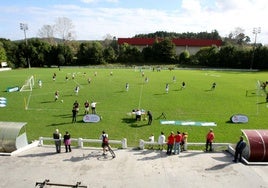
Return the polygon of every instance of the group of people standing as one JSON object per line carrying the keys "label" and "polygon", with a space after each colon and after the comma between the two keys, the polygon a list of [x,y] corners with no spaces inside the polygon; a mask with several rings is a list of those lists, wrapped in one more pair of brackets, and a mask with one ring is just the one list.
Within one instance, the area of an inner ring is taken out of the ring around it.
{"label": "group of people standing", "polygon": [[[158,140],[159,150],[163,150],[165,145],[167,145],[167,154],[170,155],[172,154],[172,150],[173,152],[173,154],[179,154],[180,152],[188,150],[187,149],[187,145],[188,133],[186,132],[180,133],[180,131],[177,131],[177,134],[173,134],[175,133],[172,131],[171,132],[167,139],[167,143],[166,141],[166,137],[164,133],[165,132],[161,132],[161,133],[158,138]],[[149,141],[153,142],[154,140],[153,134],[149,137]]]}
{"label": "group of people standing", "polygon": [[[137,121],[141,121],[142,117],[143,114],[148,116],[148,123],[146,124],[150,125],[152,124],[153,116],[151,111],[149,109],[145,114],[145,111],[144,110],[136,109],[137,110],[132,110],[132,113],[135,113],[135,120]],[[144,118],[145,120],[145,117]]]}
{"label": "group of people standing", "polygon": [[[159,137],[158,136],[158,141],[159,149],[162,150],[164,149],[164,145],[167,144],[167,155],[175,154],[179,154],[180,152],[185,151],[187,150],[187,146],[188,134],[187,132],[180,133],[180,131],[177,131],[176,135],[172,130],[170,133],[170,134],[167,139],[167,143],[165,140],[166,138],[163,132],[162,131]],[[215,137],[213,130],[214,129],[210,129],[206,136],[206,146],[205,151],[212,151],[212,144]],[[152,140],[151,136],[148,140]]]}
{"label": "group of people standing", "polygon": [[[85,109],[84,114],[86,114],[84,115],[89,114],[89,109],[91,106],[92,114],[96,114],[96,105],[97,103],[93,101],[92,101],[91,105],[87,99],[84,104]],[[79,111],[79,104],[77,100],[76,100],[73,105],[72,114],[72,123],[75,123],[76,122],[76,118]]]}
{"label": "group of people standing", "polygon": [[[71,146],[71,136],[67,130],[65,133],[62,140],[62,135],[57,128],[53,134],[53,138],[55,143],[56,151],[57,153],[61,153],[61,143],[63,140],[63,143],[65,147],[65,153],[70,152],[72,151]],[[108,147],[111,151],[110,145],[109,147],[108,134],[104,131],[102,131],[100,138],[102,141],[102,145],[101,145],[103,149],[103,155],[106,155],[107,149]],[[113,159],[115,157],[114,153],[113,155]]]}
{"label": "group of people standing", "polygon": [[[71,136],[67,130],[65,133],[62,140],[62,135],[57,128],[53,134],[53,138],[55,143],[56,151],[57,153],[61,153],[61,143],[63,140],[63,143],[65,147],[65,153],[70,152],[72,151],[71,144]],[[101,147],[103,148],[103,155],[107,155],[107,151],[109,151],[111,154],[113,158],[115,158],[115,154],[110,145],[109,144],[108,134],[104,131],[102,131],[102,133],[100,137],[100,141],[101,139],[102,141]]]}
{"label": "group of people standing", "polygon": [[[167,155],[176,154],[180,154],[180,152],[185,151],[187,150],[187,146],[188,134],[187,132],[180,133],[180,131],[177,131],[176,135],[172,130],[167,138],[167,142],[166,141],[165,142],[166,138],[163,132],[162,131],[159,137],[158,136],[158,141],[159,149],[162,150],[164,149],[164,145],[167,144]],[[210,129],[206,136],[206,151],[212,151],[212,144],[215,137],[213,130],[214,129]],[[149,140],[152,140],[151,136]]]}
{"label": "group of people standing", "polygon": [[[180,152],[188,150],[187,149],[187,144],[188,134],[189,133],[185,132],[181,134],[178,130],[176,134],[172,131],[171,132],[167,139],[167,143],[165,140],[166,138],[163,132],[162,131],[159,137],[158,136],[158,141],[159,149],[162,150],[164,149],[164,145],[167,144],[167,150],[166,154],[169,155],[174,154],[180,154]],[[243,151],[246,147],[246,143],[243,138],[243,136],[240,136],[240,138],[236,145],[235,150],[234,158],[233,162],[237,162],[237,161],[241,162],[242,160]],[[206,152],[211,151],[213,151],[213,147],[212,144],[214,141],[215,136],[213,130],[214,129],[210,129],[206,136],[206,140],[205,149]],[[154,139],[153,134],[149,137],[149,141],[154,142]]]}
{"label": "group of people standing", "polygon": [[173,155],[180,154],[180,152],[187,150],[187,144],[188,134],[187,132],[181,133],[178,130],[176,134],[172,131],[171,132],[167,139],[167,150],[166,154],[168,155],[175,154]]}
{"label": "group of people standing", "polygon": [[[188,134],[187,132],[183,132],[182,135],[178,130],[176,134],[172,131],[168,137],[166,143],[166,138],[163,131],[158,138],[159,151],[164,149],[164,145],[167,144],[167,150],[166,154],[169,155],[173,154],[175,155],[187,150],[187,146]],[[62,140],[62,136],[58,129],[57,128],[53,134],[53,138],[55,143],[56,151],[57,153],[61,153],[61,142],[63,139],[63,143],[65,147],[65,153],[70,152],[72,151],[71,146],[71,136],[67,130],[65,133]],[[233,162],[242,161],[242,153],[246,146],[246,144],[243,139],[243,136],[240,136],[240,140],[237,143],[235,149],[235,153]],[[111,152],[113,158],[116,156],[109,146],[108,135],[105,131],[102,131],[102,133],[99,139],[103,140],[102,141],[103,155],[106,155],[108,150]],[[212,129],[210,129],[206,137],[206,151],[212,151],[212,143],[215,137]],[[150,142],[154,142],[154,137],[152,133],[149,139]]]}
{"label": "group of people standing", "polygon": [[[60,132],[59,133],[59,129],[56,129],[54,133],[53,134],[53,138],[55,142],[56,151],[57,153],[61,153],[61,146],[62,136]],[[66,131],[64,136],[63,137],[63,143],[65,146],[65,152],[68,153],[66,152],[71,152],[71,136],[68,131]]]}

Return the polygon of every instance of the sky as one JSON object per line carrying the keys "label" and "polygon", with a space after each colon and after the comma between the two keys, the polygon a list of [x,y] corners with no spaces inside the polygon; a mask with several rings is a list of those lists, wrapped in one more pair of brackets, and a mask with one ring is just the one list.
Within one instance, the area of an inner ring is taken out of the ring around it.
{"label": "sky", "polygon": [[[177,33],[192,32],[196,33],[201,32],[210,32],[216,29],[222,37],[226,37],[237,28],[243,29],[245,34],[250,37],[252,44],[256,40],[257,43],[268,44],[268,26],[267,22],[268,14],[268,5],[267,0],[2,0],[0,6],[0,38],[4,38],[12,40],[24,39],[24,34],[20,27],[20,23],[24,23],[28,25],[28,29],[26,32],[27,38],[38,37],[38,31],[45,25],[54,25],[59,17],[65,17],[71,20],[74,26],[74,36],[76,40],[102,40],[108,35],[118,38],[126,38],[135,36],[137,34],[142,34],[153,33],[157,31],[175,32]],[[260,33],[253,34],[253,28],[260,28]]]}

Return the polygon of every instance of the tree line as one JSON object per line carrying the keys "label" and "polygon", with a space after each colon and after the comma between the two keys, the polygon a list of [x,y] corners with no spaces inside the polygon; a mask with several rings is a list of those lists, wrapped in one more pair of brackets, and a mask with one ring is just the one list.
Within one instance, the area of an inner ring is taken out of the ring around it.
{"label": "tree line", "polygon": [[[209,33],[205,32],[197,33],[186,33],[180,34],[164,32],[157,32],[153,34],[141,34],[134,37],[153,38],[161,37],[165,39],[161,41],[156,40],[152,46],[147,46],[142,49],[126,44],[118,45],[116,38],[110,36],[100,41],[79,41],[68,39],[69,34],[63,34],[62,39],[54,40],[51,43],[51,38],[32,38],[27,40],[27,44],[24,40],[18,41],[12,41],[8,39],[0,38],[0,62],[7,62],[9,66],[13,68],[28,67],[41,67],[62,66],[81,66],[111,64],[123,64],[128,66],[137,65],[166,64],[172,64],[180,66],[186,66],[228,68],[253,69],[268,69],[268,48],[260,44],[249,44],[250,38],[240,33],[236,35],[231,35],[225,38],[220,37],[216,30]],[[192,55],[186,50],[176,55],[176,47],[170,40],[177,37],[184,38],[219,39],[223,39],[223,45],[219,48],[215,46],[201,48],[196,54]]]}

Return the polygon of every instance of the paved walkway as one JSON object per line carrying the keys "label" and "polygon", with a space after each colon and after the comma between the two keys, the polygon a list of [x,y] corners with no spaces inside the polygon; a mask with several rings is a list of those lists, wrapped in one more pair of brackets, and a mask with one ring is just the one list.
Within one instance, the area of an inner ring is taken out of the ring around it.
{"label": "paved walkway", "polygon": [[[205,153],[201,151],[187,151],[177,155],[167,156],[165,152],[149,150],[135,150],[131,149],[115,150],[117,156],[113,159],[110,155],[104,157],[100,148],[86,148],[82,149],[74,148],[71,153],[64,153],[56,154],[54,146],[44,146],[42,147],[36,147],[20,153],[14,156],[0,156],[0,187],[25,188],[35,187],[36,182],[42,182],[46,179],[49,179],[51,183],[69,184],[74,185],[78,182],[90,188],[168,188],[180,187],[203,188],[211,187],[216,188],[241,188],[268,188],[268,166],[249,166],[239,163],[232,163],[233,156],[226,151],[211,153]],[[57,186],[47,186],[51,188]]]}

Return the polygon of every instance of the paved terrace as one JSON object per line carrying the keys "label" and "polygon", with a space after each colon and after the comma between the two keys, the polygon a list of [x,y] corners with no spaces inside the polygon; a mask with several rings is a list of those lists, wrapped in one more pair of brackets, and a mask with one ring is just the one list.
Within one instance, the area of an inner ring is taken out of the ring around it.
{"label": "paved terrace", "polygon": [[[165,151],[153,150],[115,149],[116,157],[113,159],[108,153],[107,157],[102,156],[102,152],[101,148],[73,148],[72,152],[66,153],[62,149],[62,153],[56,154],[54,146],[49,146],[35,147],[11,156],[0,156],[0,187],[6,188],[10,187],[15,188],[28,188],[35,187],[36,182],[42,182],[46,179],[50,179],[50,183],[54,183],[74,185],[78,182],[89,188],[146,188],[150,187],[157,188],[192,187],[205,188],[209,187],[248,188],[268,188],[268,166],[262,165],[247,165],[232,162],[233,156],[229,153],[225,151],[220,151],[211,153],[207,153],[200,151],[187,151],[177,155],[166,156]],[[57,187],[55,186],[46,186],[49,187]]]}

